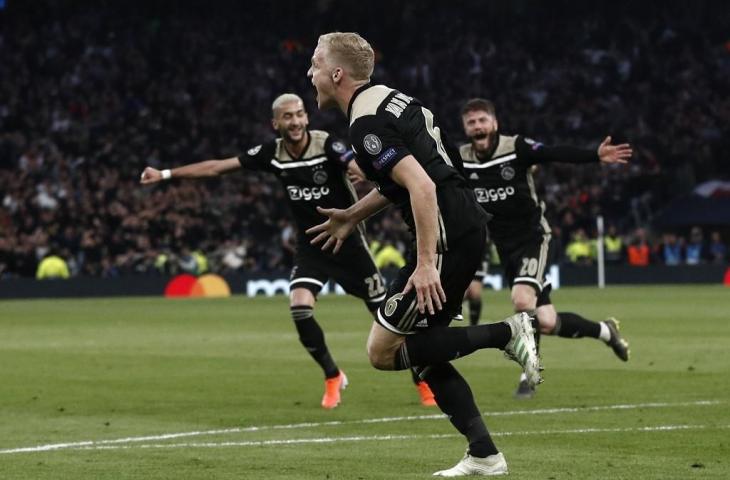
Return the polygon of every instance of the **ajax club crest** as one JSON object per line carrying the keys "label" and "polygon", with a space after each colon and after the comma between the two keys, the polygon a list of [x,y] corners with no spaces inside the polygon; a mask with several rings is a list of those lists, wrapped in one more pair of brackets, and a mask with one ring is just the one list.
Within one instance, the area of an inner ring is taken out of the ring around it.
{"label": "ajax club crest", "polygon": [[503,179],[508,181],[513,179],[515,175],[515,169],[509,166],[506,166],[501,169],[500,173]]}

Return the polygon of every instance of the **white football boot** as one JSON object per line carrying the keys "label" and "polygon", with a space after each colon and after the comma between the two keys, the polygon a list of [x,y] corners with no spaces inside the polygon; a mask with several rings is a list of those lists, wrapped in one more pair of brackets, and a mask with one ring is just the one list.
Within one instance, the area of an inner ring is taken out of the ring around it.
{"label": "white football boot", "polygon": [[506,356],[520,364],[526,376],[527,385],[532,388],[543,381],[540,372],[542,369],[537,352],[531,316],[524,312],[520,312],[504,320],[509,326],[512,333],[512,337],[505,347],[504,352]]}
{"label": "white football boot", "polygon": [[489,476],[504,475],[508,474],[508,467],[505,458],[501,452],[484,458],[475,457],[467,453],[464,456],[455,466],[449,469],[435,472],[433,476],[446,477],[475,476]]}

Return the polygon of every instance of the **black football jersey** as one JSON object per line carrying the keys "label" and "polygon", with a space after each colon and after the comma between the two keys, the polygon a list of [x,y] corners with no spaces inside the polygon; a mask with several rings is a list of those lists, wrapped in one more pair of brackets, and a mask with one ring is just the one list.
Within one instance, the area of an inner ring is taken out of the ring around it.
{"label": "black football jersey", "polygon": [[519,135],[515,136],[499,135],[497,145],[490,158],[482,159],[478,158],[471,144],[462,145],[459,150],[464,163],[465,176],[479,203],[492,217],[490,225],[490,234],[494,241],[499,243],[538,234],[550,233],[550,227],[544,216],[544,204],[538,197],[532,173],[532,166],[545,162],[564,162],[577,163],[598,162],[597,152],[573,147],[548,147],[539,142]]}
{"label": "black football jersey", "polygon": [[379,191],[399,208],[408,226],[415,232],[415,226],[408,191],[390,179],[390,173],[394,166],[406,156],[411,155],[417,160],[436,186],[439,215],[439,251],[445,251],[451,238],[455,239],[467,232],[486,224],[487,216],[478,206],[464,179],[462,161],[457,150],[441,129],[433,113],[414,98],[382,85],[365,85],[356,91],[349,105],[350,138],[358,164],[368,178],[376,184]]}
{"label": "black football jersey", "polygon": [[[358,199],[355,190],[346,175],[347,164],[351,157],[349,149],[344,141],[335,138],[325,131],[311,130],[309,134],[309,142],[300,157],[295,158],[288,152],[282,139],[278,138],[267,143],[253,147],[238,158],[243,168],[274,173],[286,190],[289,206],[298,228],[298,239],[300,244],[309,245],[310,240],[304,232],[311,227],[321,223],[327,218],[316,211],[316,207],[346,209]],[[358,235],[353,235],[349,239],[357,239]]]}

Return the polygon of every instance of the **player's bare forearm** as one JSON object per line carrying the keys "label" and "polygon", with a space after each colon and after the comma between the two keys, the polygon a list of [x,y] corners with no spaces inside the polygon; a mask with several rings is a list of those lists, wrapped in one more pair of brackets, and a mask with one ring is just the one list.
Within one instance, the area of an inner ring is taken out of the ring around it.
{"label": "player's bare forearm", "polygon": [[240,168],[240,163],[237,157],[218,160],[208,160],[187,165],[171,169],[161,170],[151,167],[146,167],[141,175],[140,184],[150,184],[155,183],[172,178],[196,178],[215,177],[234,170]]}
{"label": "player's bare forearm", "polygon": [[171,169],[172,178],[194,178],[215,177],[229,172],[236,169],[240,168],[240,164],[237,157],[218,160],[207,160]]}
{"label": "player's bare forearm", "polygon": [[373,189],[355,203],[346,209],[346,214],[355,224],[365,220],[390,205],[391,202],[386,197],[379,193],[376,189]]}
{"label": "player's bare forearm", "polygon": [[394,181],[408,190],[416,229],[417,258],[419,264],[435,264],[436,242],[438,231],[438,208],[435,185],[414,157],[408,156],[403,159],[393,168],[391,175]]}
{"label": "player's bare forearm", "polygon": [[438,233],[438,210],[435,185],[432,182],[424,183],[409,191],[410,199],[416,230],[417,260],[419,264],[431,265],[435,264],[436,245],[436,241]]}
{"label": "player's bare forearm", "polygon": [[441,284],[439,272],[436,267],[436,249],[438,230],[438,205],[435,185],[423,168],[413,156],[408,155],[392,168],[391,175],[394,181],[408,190],[415,224],[417,249],[417,264],[403,291],[404,295],[412,289],[416,290],[417,307],[419,312],[432,314],[441,309],[446,300],[446,296]]}

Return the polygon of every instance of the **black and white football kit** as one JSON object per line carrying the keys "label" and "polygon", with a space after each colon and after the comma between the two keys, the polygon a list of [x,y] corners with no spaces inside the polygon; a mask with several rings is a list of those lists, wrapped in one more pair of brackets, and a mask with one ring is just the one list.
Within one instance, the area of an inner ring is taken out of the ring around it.
{"label": "black and white football kit", "polygon": [[349,293],[364,300],[372,311],[385,299],[384,281],[374,263],[363,234],[362,226],[345,241],[337,255],[311,245],[304,231],[324,221],[325,217],[316,211],[316,207],[346,209],[357,200],[356,194],[346,175],[349,150],[344,142],[323,131],[311,130],[308,134],[309,141],[300,157],[295,158],[288,152],[282,139],[278,138],[267,143],[250,148],[239,160],[243,168],[274,173],[285,188],[289,205],[298,228],[297,249],[290,280],[290,288],[305,288],[317,295],[327,281],[332,278]]}
{"label": "black and white football kit", "polygon": [[481,283],[488,274],[490,265],[492,260],[492,240],[488,237],[487,239],[483,257],[481,264],[479,268],[475,273],[474,280],[478,281]]}
{"label": "black and white football kit", "polygon": [[599,161],[597,152],[568,146],[549,147],[523,136],[508,136],[500,135],[492,153],[485,158],[479,158],[470,143],[460,147],[466,177],[479,203],[492,217],[489,227],[491,240],[495,243],[510,287],[516,284],[527,284],[536,289],[538,296],[538,306],[549,303],[549,285],[546,285],[545,272],[548,263],[551,229],[544,216],[544,203],[538,199],[532,174],[532,166],[548,162],[586,163]]}
{"label": "black and white football kit", "polygon": [[358,164],[369,179],[375,182],[380,193],[396,205],[415,238],[415,225],[408,190],[394,182],[389,175],[394,166],[406,156],[412,154],[435,184],[438,208],[437,267],[447,300],[442,310],[434,315],[418,313],[415,288],[405,295],[401,293],[416,266],[416,247],[412,245],[406,264],[390,287],[386,300],[378,310],[377,319],[382,326],[395,333],[404,334],[412,333],[418,328],[448,325],[452,318],[460,313],[463,294],[481,263],[485,244],[487,215],[478,205],[463,176],[462,161],[457,150],[441,130],[435,116],[416,99],[382,85],[365,85],[357,90],[351,100],[348,110],[350,137]]}

